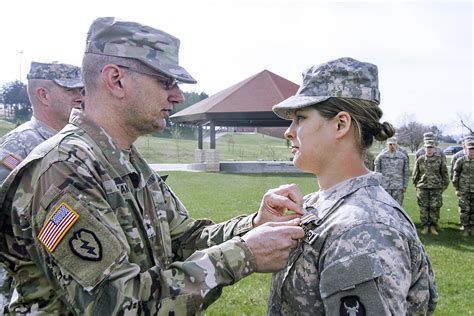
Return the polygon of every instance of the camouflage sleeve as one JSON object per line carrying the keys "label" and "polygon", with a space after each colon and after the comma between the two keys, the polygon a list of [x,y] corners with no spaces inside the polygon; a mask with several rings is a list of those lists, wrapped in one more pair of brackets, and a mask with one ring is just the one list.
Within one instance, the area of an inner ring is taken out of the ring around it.
{"label": "camouflage sleeve", "polygon": [[456,161],[453,172],[453,177],[452,179],[453,185],[456,191],[459,191],[460,189],[460,177],[462,170],[462,158]]}
{"label": "camouflage sleeve", "polygon": [[30,138],[34,138],[34,136],[29,138],[30,133],[27,131],[21,135],[21,142],[20,137],[17,133],[10,134],[7,138],[5,138],[0,146],[5,150],[11,153],[13,153],[19,158],[23,159],[27,156],[31,149],[27,146],[31,146],[30,142]]}
{"label": "camouflage sleeve", "polygon": [[[419,259],[412,256],[410,243],[403,234],[389,226],[383,224],[367,223],[355,227],[346,232],[330,243],[322,252],[320,263],[321,278],[320,289],[325,309],[328,314],[334,314],[334,311],[357,309],[363,315],[406,315],[408,310],[410,314],[425,315],[431,298],[430,287],[425,273],[416,271],[412,268],[412,262]],[[415,285],[411,284],[416,276]],[[416,289],[412,288],[416,285]]]}
{"label": "camouflage sleeve", "polygon": [[404,162],[403,179],[403,188],[406,189],[408,185],[410,173],[409,166],[409,160],[408,158],[404,158]]}
{"label": "camouflage sleeve", "polygon": [[[33,215],[30,221],[23,221],[17,231],[28,234],[29,246],[27,250],[41,272],[31,274],[33,284],[35,279],[42,278],[51,285],[55,293],[75,314],[113,315],[127,313],[160,313],[181,315],[197,313],[218,297],[222,286],[231,284],[255,271],[256,265],[254,256],[243,240],[237,237],[215,246],[195,252],[184,261],[176,261],[168,265],[158,260],[155,254],[137,250],[140,244],[131,238],[141,239],[140,224],[134,222],[125,209],[113,209],[104,196],[104,187],[97,182],[96,174],[89,174],[86,166],[78,166],[77,162],[55,162],[40,176],[32,198],[25,202],[22,196],[32,196],[24,192],[30,185],[24,182],[16,203],[17,209],[27,209]],[[52,222],[62,225],[65,218],[72,218],[67,224],[67,229],[56,237],[46,234]],[[45,301],[51,300],[47,291],[42,291]],[[39,172],[34,170],[30,174]]]}
{"label": "camouflage sleeve", "polygon": [[442,159],[442,162],[440,168],[441,169],[440,171],[443,187],[444,191],[449,185],[450,180],[449,177],[446,162],[447,161]]}
{"label": "camouflage sleeve", "polygon": [[456,160],[455,156],[454,154],[451,160],[450,167],[450,173],[452,179],[454,176],[454,168],[457,158]]}
{"label": "camouflage sleeve", "polygon": [[415,163],[415,165],[413,171],[413,182],[415,186],[416,187],[418,183],[419,179],[419,160],[417,159]]}
{"label": "camouflage sleeve", "polygon": [[5,180],[10,173],[22,160],[21,158],[2,148],[0,148],[0,184]]}

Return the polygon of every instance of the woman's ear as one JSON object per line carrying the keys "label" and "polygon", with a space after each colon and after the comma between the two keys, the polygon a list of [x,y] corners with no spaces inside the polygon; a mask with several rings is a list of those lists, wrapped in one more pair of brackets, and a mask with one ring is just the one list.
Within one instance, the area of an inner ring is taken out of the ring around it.
{"label": "woman's ear", "polygon": [[350,131],[352,118],[351,117],[348,112],[342,111],[337,114],[335,118],[337,122],[335,122],[337,127],[336,130],[336,138],[339,139],[343,137]]}

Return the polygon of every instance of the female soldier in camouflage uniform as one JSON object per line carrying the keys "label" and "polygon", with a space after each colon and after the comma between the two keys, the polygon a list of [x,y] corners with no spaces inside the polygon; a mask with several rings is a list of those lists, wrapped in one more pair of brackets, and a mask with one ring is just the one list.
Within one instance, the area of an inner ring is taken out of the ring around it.
{"label": "female soldier in camouflage uniform", "polygon": [[304,197],[304,206],[308,212],[302,217],[301,224],[307,234],[290,257],[286,268],[274,275],[268,307],[270,315],[383,315],[432,314],[437,301],[437,292],[429,259],[418,237],[413,223],[398,203],[394,201],[380,185],[378,174],[369,172],[363,163],[362,152],[372,144],[374,138],[382,141],[393,135],[394,130],[391,124],[378,122],[383,113],[378,106],[379,100],[377,69],[375,65],[358,61],[351,58],[341,58],[309,69],[303,75],[303,83],[296,95],[275,106],[273,110],[279,117],[293,120],[285,135],[292,143],[293,162],[299,169],[316,174],[320,191]]}
{"label": "female soldier in camouflage uniform", "polygon": [[440,210],[443,204],[442,198],[442,194],[449,184],[449,178],[446,164],[442,157],[435,154],[435,145],[433,141],[429,140],[425,142],[426,154],[422,155],[416,160],[413,172],[413,180],[417,193],[417,199],[420,210],[420,218],[423,228],[421,234],[427,234],[428,230],[433,234],[438,236],[437,225],[440,214]]}
{"label": "female soldier in camouflage uniform", "polygon": [[453,171],[453,184],[456,190],[456,194],[459,198],[460,217],[461,225],[464,227],[463,236],[474,236],[474,141],[472,140],[466,143],[466,147],[468,151],[466,155],[458,159],[455,164]]}

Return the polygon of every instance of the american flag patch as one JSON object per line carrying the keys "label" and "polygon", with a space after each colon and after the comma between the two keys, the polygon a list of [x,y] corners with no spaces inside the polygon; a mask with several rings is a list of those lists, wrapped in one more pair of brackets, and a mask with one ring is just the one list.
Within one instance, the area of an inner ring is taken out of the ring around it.
{"label": "american flag patch", "polygon": [[40,242],[52,253],[67,232],[77,220],[79,216],[66,202],[62,202],[56,209],[41,230],[37,237]]}
{"label": "american flag patch", "polygon": [[18,158],[11,154],[9,154],[3,158],[1,162],[4,166],[6,166],[9,170],[13,170],[21,161],[22,160]]}

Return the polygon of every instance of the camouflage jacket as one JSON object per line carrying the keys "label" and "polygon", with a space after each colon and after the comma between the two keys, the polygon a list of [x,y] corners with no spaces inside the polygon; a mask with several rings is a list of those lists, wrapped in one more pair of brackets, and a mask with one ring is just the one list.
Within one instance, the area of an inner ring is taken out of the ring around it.
{"label": "camouflage jacket", "polygon": [[440,156],[434,155],[431,157],[424,155],[416,160],[415,165],[413,172],[413,181],[416,188],[429,189],[446,189],[449,184],[449,178],[446,164]]}
{"label": "camouflage jacket", "polygon": [[388,151],[380,153],[375,160],[375,171],[381,173],[383,176],[382,187],[385,189],[404,189],[408,186],[409,172],[408,160],[404,154],[398,151],[392,153]]}
{"label": "camouflage jacket", "polygon": [[107,133],[92,122],[82,112],[74,111],[68,124],[62,131],[37,147],[6,179],[0,191],[4,228],[1,234],[0,255],[10,271],[14,271],[14,291],[9,312],[20,314],[30,313],[96,315],[135,314],[172,314],[179,315],[199,313],[220,295],[221,287],[235,282],[253,272],[256,267],[255,258],[240,236],[252,228],[252,216],[241,216],[217,225],[209,220],[194,220],[171,189],[154,173],[133,146],[129,152],[119,150]]}
{"label": "camouflage jacket", "polygon": [[456,161],[454,168],[453,179],[453,186],[455,187],[456,191],[474,193],[474,159],[470,158],[466,155]]}
{"label": "camouflage jacket", "polygon": [[[437,147],[435,147],[435,152],[433,153],[437,156],[440,156],[444,161],[446,165],[446,156],[441,148]],[[425,147],[422,147],[416,152],[415,157],[416,160],[422,156],[426,154],[426,150]]]}
{"label": "camouflage jacket", "polygon": [[[19,126],[3,136],[0,140],[0,147],[18,158],[23,159],[38,145],[44,141],[57,133],[57,131],[49,127],[34,117],[32,117],[29,121]],[[9,169],[8,165],[0,164],[0,183],[3,181],[12,169]]]}
{"label": "camouflage jacket", "polygon": [[313,194],[305,197],[305,207],[312,215],[305,215],[302,224],[306,232],[305,237],[290,256],[287,268],[275,274],[272,280],[271,292],[268,307],[268,315],[360,315],[381,315],[432,314],[436,305],[438,296],[431,264],[409,217],[379,184],[379,174],[371,173],[364,176],[353,178],[343,182],[328,190]]}
{"label": "camouflage jacket", "polygon": [[454,175],[454,167],[457,160],[462,157],[466,155],[466,154],[465,150],[460,150],[462,151],[459,151],[452,156],[451,160],[450,173],[452,179]]}

